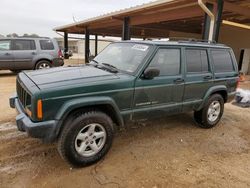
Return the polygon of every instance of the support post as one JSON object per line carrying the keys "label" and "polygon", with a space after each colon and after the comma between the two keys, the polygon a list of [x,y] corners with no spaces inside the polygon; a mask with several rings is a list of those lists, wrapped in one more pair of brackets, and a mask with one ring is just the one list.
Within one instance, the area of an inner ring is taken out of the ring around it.
{"label": "support post", "polygon": [[98,52],[98,35],[96,33],[95,38],[95,56],[97,56]]}
{"label": "support post", "polygon": [[85,63],[88,63],[89,61],[90,49],[90,45],[89,38],[90,40],[89,36],[89,34],[90,36],[89,31],[87,27],[85,30]]}
{"label": "support post", "polygon": [[224,0],[217,0],[217,11],[216,15],[215,30],[214,35],[213,37],[216,42],[218,42],[219,38],[219,35],[222,21],[222,17],[224,4]]}
{"label": "support post", "polygon": [[64,32],[64,51],[63,49],[64,54],[64,58],[67,59],[69,58],[68,53],[68,33],[66,32]]}
{"label": "support post", "polygon": [[123,21],[123,25],[122,36],[122,40],[130,40],[130,29],[129,22],[130,18],[129,17],[125,17]]}
{"label": "support post", "polygon": [[[211,21],[210,17],[206,14],[205,13],[204,23],[202,37],[203,40],[208,40],[209,38],[210,23]],[[214,5],[210,3],[206,3],[207,8],[211,11],[213,11],[214,6],[212,6]]]}

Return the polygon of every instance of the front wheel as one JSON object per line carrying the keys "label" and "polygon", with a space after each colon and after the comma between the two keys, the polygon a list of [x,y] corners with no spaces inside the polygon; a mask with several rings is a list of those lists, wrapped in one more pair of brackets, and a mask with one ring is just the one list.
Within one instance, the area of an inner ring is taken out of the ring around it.
{"label": "front wheel", "polygon": [[194,114],[194,118],[195,120],[201,128],[211,128],[218,124],[223,114],[224,110],[224,100],[221,95],[217,94],[213,94],[208,100],[204,106],[204,108],[199,111],[195,111]]}
{"label": "front wheel", "polygon": [[58,150],[61,156],[67,161],[74,166],[82,167],[90,165],[100,160],[109,150],[112,144],[114,132],[112,119],[103,112],[93,111],[90,112],[86,112],[81,114],[76,117],[72,118],[72,117],[67,121],[59,139],[58,146]]}

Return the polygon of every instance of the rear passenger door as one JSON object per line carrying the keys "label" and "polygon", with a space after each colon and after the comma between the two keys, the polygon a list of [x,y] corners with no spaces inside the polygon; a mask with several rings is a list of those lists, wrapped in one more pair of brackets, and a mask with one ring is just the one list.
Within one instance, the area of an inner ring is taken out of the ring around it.
{"label": "rear passenger door", "polygon": [[11,40],[7,39],[2,39],[4,40],[0,40],[0,69],[10,69],[10,70],[14,69],[14,59],[13,52],[11,48],[12,45]]}
{"label": "rear passenger door", "polygon": [[213,86],[213,76],[210,65],[208,55],[208,50],[204,48],[186,48],[185,51],[185,62],[186,68],[185,85],[185,89],[183,101],[183,109],[184,111],[188,110],[192,110],[200,104],[201,104],[202,100],[208,89],[212,86]]}
{"label": "rear passenger door", "polygon": [[182,101],[184,86],[184,81],[182,72],[181,59],[181,48],[175,47],[171,48],[159,48],[147,68],[154,68],[160,70],[160,75],[150,80],[141,77],[136,80],[135,87],[134,112],[133,119],[138,119],[151,118],[181,112],[182,108]]}
{"label": "rear passenger door", "polygon": [[34,40],[20,39],[15,39],[14,42],[13,47],[14,45],[14,54],[15,68],[16,70],[33,69],[35,65],[33,63],[33,57],[37,55],[36,50],[35,42]]}

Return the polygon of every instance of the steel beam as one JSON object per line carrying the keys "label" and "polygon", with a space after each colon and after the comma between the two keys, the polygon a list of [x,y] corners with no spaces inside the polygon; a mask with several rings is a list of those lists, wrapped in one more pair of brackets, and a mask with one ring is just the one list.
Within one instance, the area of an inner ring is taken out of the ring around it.
{"label": "steel beam", "polygon": [[[210,23],[211,21],[210,17],[206,14],[205,13],[204,23],[202,37],[203,40],[208,40],[209,38]],[[214,5],[210,3],[206,3],[207,8],[212,12],[213,12]]]}
{"label": "steel beam", "polygon": [[130,18],[129,17],[125,17],[123,21],[123,25],[122,36],[122,40],[130,40],[130,25],[129,27]]}
{"label": "steel beam", "polygon": [[63,53],[64,51],[63,55],[64,53],[64,58],[66,59],[70,58],[68,56],[68,33],[66,32],[64,32],[64,48]]}
{"label": "steel beam", "polygon": [[98,35],[96,33],[95,38],[95,56],[97,56],[98,52]]}
{"label": "steel beam", "polygon": [[217,11],[216,16],[215,27],[213,39],[214,39],[217,43],[219,39],[219,35],[222,21],[222,17],[224,4],[224,0],[217,0]]}
{"label": "steel beam", "polygon": [[85,63],[88,63],[89,62],[90,50],[90,39],[89,41],[90,37],[90,34],[88,28],[85,28]]}

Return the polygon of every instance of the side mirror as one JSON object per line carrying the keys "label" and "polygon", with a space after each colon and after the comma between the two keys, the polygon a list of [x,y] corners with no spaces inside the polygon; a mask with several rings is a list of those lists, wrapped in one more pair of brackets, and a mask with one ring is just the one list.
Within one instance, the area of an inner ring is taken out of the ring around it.
{"label": "side mirror", "polygon": [[144,72],[142,76],[143,79],[153,79],[155,77],[159,76],[160,72],[160,70],[155,68],[147,68]]}

